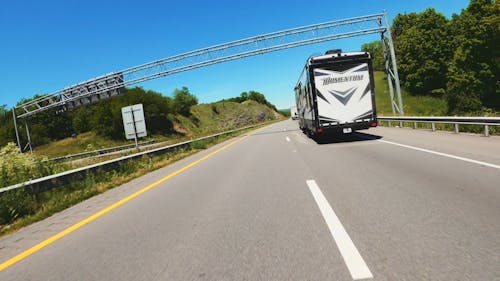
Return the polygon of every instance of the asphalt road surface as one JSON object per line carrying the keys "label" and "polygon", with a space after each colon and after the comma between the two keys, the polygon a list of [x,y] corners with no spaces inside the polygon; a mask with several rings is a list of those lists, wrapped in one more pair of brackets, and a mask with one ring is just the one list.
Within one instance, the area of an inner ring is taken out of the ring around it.
{"label": "asphalt road surface", "polygon": [[[0,239],[0,261],[4,266],[0,280],[303,280],[500,280],[500,138],[393,128],[375,128],[348,136],[323,140],[317,143],[299,132],[297,123],[289,120],[272,125],[219,145],[121,186]],[[119,206],[106,208],[124,197],[128,200]],[[148,191],[132,195],[146,187]],[[86,219],[104,209],[99,215]]]}

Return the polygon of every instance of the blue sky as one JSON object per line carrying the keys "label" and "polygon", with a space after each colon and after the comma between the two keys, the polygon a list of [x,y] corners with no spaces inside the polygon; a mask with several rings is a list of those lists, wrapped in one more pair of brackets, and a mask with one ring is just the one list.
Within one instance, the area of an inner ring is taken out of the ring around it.
{"label": "blue sky", "polygon": [[[22,98],[29,98],[35,94],[50,93],[91,78],[185,52],[218,44],[285,29],[346,18],[378,13],[387,10],[390,20],[399,13],[419,12],[428,7],[433,7],[448,17],[467,7],[469,0],[419,0],[365,0],[337,2],[331,1],[226,1],[154,1],[150,0],[134,1],[71,0],[57,1],[12,1],[2,0],[0,17],[0,103],[11,107]],[[293,89],[307,56],[338,48],[348,51],[358,51],[362,43],[378,40],[378,35],[354,38],[301,47],[270,54],[266,54],[203,68],[158,79],[138,85],[170,96],[175,88],[186,86],[199,98],[201,103],[216,101],[225,98],[237,96],[243,91],[255,90],[264,93],[268,99],[279,108],[288,108],[293,102]]]}

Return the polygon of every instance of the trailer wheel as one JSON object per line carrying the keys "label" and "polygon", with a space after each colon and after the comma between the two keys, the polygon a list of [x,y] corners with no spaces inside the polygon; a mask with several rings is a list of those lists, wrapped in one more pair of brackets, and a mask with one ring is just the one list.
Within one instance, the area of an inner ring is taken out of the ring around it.
{"label": "trailer wheel", "polygon": [[307,129],[307,136],[312,139],[314,137],[313,132],[309,129]]}

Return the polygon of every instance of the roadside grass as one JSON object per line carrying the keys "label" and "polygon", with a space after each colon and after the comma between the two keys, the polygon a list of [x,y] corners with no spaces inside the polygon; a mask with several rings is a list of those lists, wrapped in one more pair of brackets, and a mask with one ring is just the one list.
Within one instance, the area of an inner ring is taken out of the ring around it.
{"label": "roadside grass", "polygon": [[[92,132],[87,132],[76,135],[75,137],[71,137],[56,141],[43,145],[35,147],[34,152],[35,156],[52,158],[86,152],[102,149],[130,144],[134,144],[134,141],[126,140],[114,140],[101,137]],[[178,135],[174,134],[169,137],[158,135],[149,136],[139,141],[143,142],[144,141],[155,140],[155,142],[169,141],[174,142],[181,137]]]}
{"label": "roadside grass", "polygon": [[[429,96],[415,96],[409,95],[403,88],[402,90],[403,108],[406,116],[445,116],[447,112],[447,105],[445,99]],[[385,73],[381,71],[375,71],[374,73],[377,114],[381,116],[391,116],[393,115],[392,111],[388,84]]]}
{"label": "roadside grass", "polygon": [[[445,100],[441,98],[429,96],[414,96],[410,95],[403,89],[401,88],[404,107],[404,116],[447,116],[448,108]],[[389,90],[385,72],[380,71],[374,72],[376,99],[376,108],[378,116],[391,116],[398,115],[392,113]],[[473,133],[480,134],[484,133],[484,126],[476,125],[459,125],[460,132]],[[454,124],[436,124],[436,130],[449,131],[454,131]],[[500,126],[489,126],[489,133],[492,135],[500,135]],[[417,128],[431,130],[433,126],[429,123],[417,123]],[[379,122],[379,124],[389,126],[399,126],[399,122],[387,122]],[[403,127],[414,127],[413,122],[403,122]],[[498,114],[492,113],[493,116]]]}
{"label": "roadside grass", "polygon": [[85,132],[87,133],[78,134],[77,136],[68,138],[62,140],[39,146],[35,147],[35,154],[40,156],[42,155],[51,158],[66,155],[74,154],[82,152],[95,150],[110,147],[128,144],[132,142],[126,141],[117,141],[103,138],[98,136],[92,132]]}
{"label": "roadside grass", "polygon": [[[44,219],[54,214],[96,195],[123,184],[152,171],[166,166],[174,162],[184,158],[229,139],[246,133],[269,124],[269,121],[257,127],[244,130],[218,137],[194,142],[187,147],[156,156],[148,157],[146,156],[139,160],[130,160],[120,165],[115,169],[108,171],[100,171],[93,173],[89,173],[87,177],[83,180],[72,182],[69,184],[48,190],[37,194],[32,193],[30,188],[22,188],[5,192],[0,195],[0,237],[13,232],[25,226]],[[273,122],[284,120],[279,119]]]}

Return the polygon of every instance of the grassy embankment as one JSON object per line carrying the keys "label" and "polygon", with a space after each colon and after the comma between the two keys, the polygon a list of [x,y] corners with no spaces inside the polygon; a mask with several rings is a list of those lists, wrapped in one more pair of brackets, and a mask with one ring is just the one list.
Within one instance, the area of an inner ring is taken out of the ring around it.
{"label": "grassy embankment", "polygon": [[[427,96],[414,96],[410,95],[402,88],[402,96],[405,116],[447,116],[448,109],[446,101],[442,98]],[[377,114],[380,116],[393,116],[390,101],[390,97],[385,73],[380,71],[374,72],[376,89],[376,98]],[[464,125],[460,125],[460,131],[462,132],[483,133],[484,128],[482,126]],[[436,129],[439,130],[453,131],[455,127],[451,124],[436,124]],[[490,134],[495,135],[500,135],[500,126],[489,126]],[[419,123],[418,128],[431,129],[431,124],[423,124]],[[406,127],[412,127],[413,123],[408,122],[403,124]],[[382,125],[388,125],[385,121]]]}
{"label": "grassy embankment", "polygon": [[[24,226],[43,219],[70,206],[157,169],[235,136],[246,132],[245,130],[225,136],[193,143],[189,147],[151,158],[145,157],[139,161],[130,161],[111,171],[102,171],[88,176],[85,180],[76,182],[37,194],[32,194],[29,189],[20,189],[7,192],[0,195],[0,236],[14,231]],[[263,122],[281,120],[282,116],[270,109],[253,101],[247,101],[240,104],[232,102],[223,102],[211,104],[203,104],[195,106],[191,109],[192,115],[188,117],[178,116],[170,116],[178,133],[171,136],[162,136],[161,141],[167,140],[174,142],[198,137]],[[64,154],[81,152],[87,148],[98,149],[104,146],[112,146],[125,144],[121,141],[116,142],[100,138],[91,133],[86,133],[77,137],[59,141],[36,149],[37,154],[51,152],[51,158]],[[61,167],[51,168],[51,171],[61,171]],[[6,186],[14,183],[0,183],[1,186]]]}
{"label": "grassy embankment", "polygon": [[[427,96],[410,96],[403,88],[402,90],[403,108],[406,116],[444,116],[447,112],[447,105],[445,100],[439,98]],[[375,81],[376,103],[378,116],[393,116],[391,105],[388,84],[385,73],[377,70],[374,74]]]}

